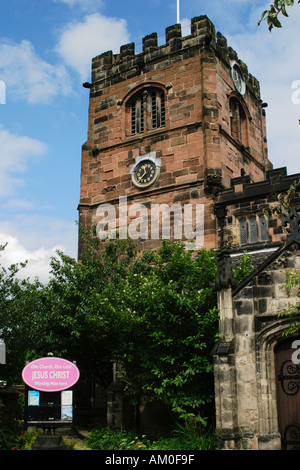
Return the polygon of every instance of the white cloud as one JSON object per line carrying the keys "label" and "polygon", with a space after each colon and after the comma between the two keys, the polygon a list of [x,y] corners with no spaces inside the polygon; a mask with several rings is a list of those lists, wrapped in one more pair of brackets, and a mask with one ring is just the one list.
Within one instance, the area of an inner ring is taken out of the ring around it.
{"label": "white cloud", "polygon": [[28,162],[30,158],[37,158],[41,156],[45,153],[47,148],[45,144],[40,141],[24,136],[17,136],[0,127],[0,197],[5,197],[13,195],[19,187],[24,185],[24,181],[20,175],[26,173]]}
{"label": "white cloud", "polygon": [[18,277],[22,279],[29,277],[33,280],[36,276],[42,283],[47,283],[50,275],[50,259],[57,256],[56,250],[59,250],[74,258],[77,258],[77,246],[78,240],[76,223],[66,220],[35,213],[29,214],[25,212],[5,220],[0,220],[0,245],[8,244],[3,253],[0,253],[0,264],[7,268],[12,264],[28,261],[27,266],[19,272]]}
{"label": "white cloud", "polygon": [[36,209],[36,205],[34,201],[23,199],[18,198],[14,198],[7,201],[7,202],[2,205],[5,209],[7,209],[11,211],[21,211],[25,210],[26,211],[30,211]]}
{"label": "white cloud", "polygon": [[40,58],[36,53],[33,46],[30,41],[24,40],[19,44],[14,43],[3,39],[0,43],[0,78],[5,82],[7,93],[10,99],[20,99],[32,104],[39,103],[48,103],[53,98],[59,95],[68,95],[71,91],[71,87],[70,78],[64,66],[62,65],[52,65]]}
{"label": "white cloud", "polygon": [[24,279],[29,278],[33,280],[37,277],[42,283],[47,283],[49,279],[50,259],[52,256],[56,256],[56,250],[61,249],[59,245],[48,249],[43,247],[30,251],[18,240],[18,238],[4,233],[0,233],[0,244],[3,245],[7,243],[5,250],[1,254],[0,263],[4,268],[8,268],[13,264],[23,263],[23,262],[27,261],[27,266],[19,271],[17,275],[18,279]]}
{"label": "white cloud", "polygon": [[53,0],[57,3],[63,3],[67,5],[72,8],[73,7],[77,7],[85,11],[94,11],[102,7],[103,5],[103,0]]}
{"label": "white cloud", "polygon": [[68,65],[77,71],[80,75],[82,80],[89,79],[92,58],[108,50],[112,50],[118,52],[121,45],[128,43],[130,35],[127,29],[127,24],[126,20],[106,17],[98,13],[86,16],[82,22],[70,23],[61,34],[57,48],[58,52]]}

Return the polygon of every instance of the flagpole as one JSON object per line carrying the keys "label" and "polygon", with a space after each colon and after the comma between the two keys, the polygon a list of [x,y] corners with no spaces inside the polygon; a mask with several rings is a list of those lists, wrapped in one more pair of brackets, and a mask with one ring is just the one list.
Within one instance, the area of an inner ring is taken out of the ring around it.
{"label": "flagpole", "polygon": [[177,0],[177,24],[181,23],[180,22],[180,0]]}

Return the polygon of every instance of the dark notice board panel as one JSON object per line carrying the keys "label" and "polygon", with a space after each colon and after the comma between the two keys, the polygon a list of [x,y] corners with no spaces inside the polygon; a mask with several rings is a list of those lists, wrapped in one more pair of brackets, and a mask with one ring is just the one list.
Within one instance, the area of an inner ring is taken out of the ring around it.
{"label": "dark notice board panel", "polygon": [[56,392],[46,392],[34,390],[28,388],[26,395],[26,417],[27,424],[46,424],[44,423],[55,424],[67,423],[69,424],[73,422],[73,390],[67,390]]}

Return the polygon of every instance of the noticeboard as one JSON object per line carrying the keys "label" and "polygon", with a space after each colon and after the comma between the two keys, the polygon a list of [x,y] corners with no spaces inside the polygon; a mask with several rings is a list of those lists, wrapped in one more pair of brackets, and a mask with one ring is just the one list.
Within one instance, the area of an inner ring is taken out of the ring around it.
{"label": "noticeboard", "polygon": [[73,388],[79,378],[80,373],[75,364],[62,358],[52,357],[48,357],[35,360],[26,365],[22,372],[22,377],[26,385],[25,420],[25,425],[30,425],[57,426],[63,424],[73,424],[73,418],[74,401],[73,396]]}
{"label": "noticeboard", "polygon": [[50,425],[73,424],[73,409],[74,405],[73,400],[73,390],[66,390],[58,392],[45,392],[31,389],[26,386],[26,419],[27,425],[35,425],[39,424]]}

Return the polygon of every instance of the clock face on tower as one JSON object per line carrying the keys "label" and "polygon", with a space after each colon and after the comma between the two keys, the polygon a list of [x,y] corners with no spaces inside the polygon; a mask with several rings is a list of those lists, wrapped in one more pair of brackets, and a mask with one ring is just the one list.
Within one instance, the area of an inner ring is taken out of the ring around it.
{"label": "clock face on tower", "polygon": [[232,65],[232,69],[231,73],[232,75],[232,79],[234,83],[236,89],[239,93],[243,95],[245,92],[245,83],[243,75],[238,65],[239,64],[233,63]]}
{"label": "clock face on tower", "polygon": [[138,163],[133,172],[132,177],[133,183],[137,186],[141,188],[144,188],[149,186],[153,184],[156,179],[158,175],[158,169],[153,161],[149,160],[144,160],[139,163]]}

